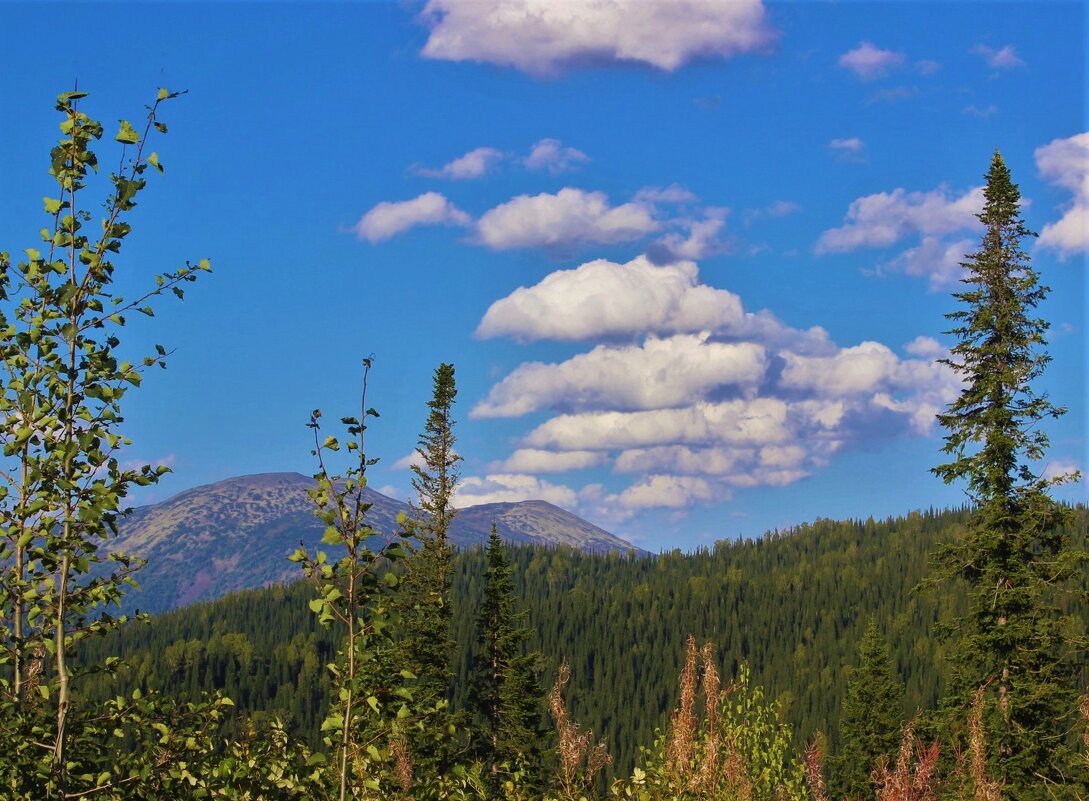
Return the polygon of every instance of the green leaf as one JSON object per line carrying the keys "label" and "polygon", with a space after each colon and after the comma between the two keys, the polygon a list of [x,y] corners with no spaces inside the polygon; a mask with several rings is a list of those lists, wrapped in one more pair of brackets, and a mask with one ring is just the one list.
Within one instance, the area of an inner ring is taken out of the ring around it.
{"label": "green leaf", "polygon": [[45,212],[49,214],[57,214],[64,205],[61,200],[47,197],[43,197],[44,207]]}
{"label": "green leaf", "polygon": [[120,127],[118,132],[115,137],[116,141],[126,144],[135,144],[139,142],[140,138],[139,134],[133,126],[128,121],[120,120]]}

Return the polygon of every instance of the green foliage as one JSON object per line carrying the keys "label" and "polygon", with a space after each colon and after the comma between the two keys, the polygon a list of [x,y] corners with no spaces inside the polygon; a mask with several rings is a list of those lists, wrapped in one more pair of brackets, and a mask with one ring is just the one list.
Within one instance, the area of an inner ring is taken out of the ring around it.
{"label": "green foliage", "polygon": [[947,431],[944,450],[953,459],[933,470],[948,483],[963,479],[975,508],[965,538],[938,551],[942,576],[962,579],[970,589],[970,610],[957,621],[956,669],[949,702],[950,720],[963,719],[976,689],[987,687],[985,725],[991,771],[1004,785],[1006,795],[1014,801],[1046,798],[1051,786],[1068,785],[1074,762],[1064,742],[1074,713],[1076,694],[1067,638],[1073,623],[1062,615],[1055,592],[1072,580],[1079,555],[1070,548],[1068,530],[1071,510],[1049,498],[1049,487],[1063,479],[1041,478],[1031,466],[1044,455],[1049,439],[1039,423],[1065,413],[1031,387],[1051,359],[1042,349],[1049,324],[1035,313],[1047,294],[1023,249],[1023,240],[1035,235],[1025,227],[1020,215],[1020,193],[998,151],[986,176],[985,205],[979,219],[986,226],[980,250],[966,257],[967,289],[954,295],[965,307],[948,315],[958,341],[946,362],[965,383],[959,398],[938,418]]}
{"label": "green foliage", "polygon": [[[536,675],[540,656],[524,653],[531,632],[523,625],[525,613],[516,611],[511,567],[497,531],[493,526],[486,553],[487,565],[484,576],[484,595],[477,617],[477,652],[470,685],[469,706],[473,716],[472,733],[472,752],[493,777],[502,777],[515,765],[528,771],[530,783],[540,784],[543,745],[541,689]],[[504,797],[498,780],[494,787],[494,797]]]}
{"label": "green foliage", "polygon": [[903,685],[895,678],[887,646],[875,621],[870,621],[858,650],[858,665],[851,673],[841,714],[839,728],[840,748],[836,756],[829,760],[830,786],[833,797],[862,797],[872,789],[871,774],[881,761],[894,759],[901,738]]}
{"label": "green foliage", "polygon": [[394,660],[398,668],[412,672],[416,677],[412,685],[414,699],[419,705],[440,710],[420,729],[410,734],[408,741],[414,764],[426,769],[443,770],[451,766],[458,743],[452,735],[463,723],[461,716],[451,714],[447,709],[452,693],[452,659],[454,644],[451,638],[452,607],[450,594],[452,549],[447,538],[449,525],[455,513],[451,498],[458,479],[457,465],[461,458],[453,451],[454,441],[452,409],[457,394],[453,365],[442,363],[435,369],[433,395],[428,404],[429,414],[417,448],[421,463],[412,466],[419,518],[413,528],[419,547],[404,561],[404,573],[395,602],[402,624]]}
{"label": "green foliage", "polygon": [[[118,171],[111,173],[99,232],[91,235],[84,191],[99,167],[92,145],[103,136],[103,126],[78,108],[86,93],[68,91],[57,99],[62,137],[51,152],[51,175],[57,184],[57,197],[42,199],[50,223],[39,232],[43,249],[27,248],[26,259],[13,265],[7,253],[0,254],[0,356],[5,374],[0,393],[2,459],[0,493],[0,617],[3,627],[0,668],[0,784],[12,788],[34,788],[18,797],[53,798],[76,792],[101,793],[120,782],[139,783],[116,767],[104,767],[117,756],[105,746],[112,730],[131,730],[140,720],[162,714],[146,700],[113,701],[99,708],[74,705],[72,654],[85,639],[104,634],[124,620],[110,615],[108,609],[119,601],[140,561],[106,550],[129,490],[154,483],[166,468],[126,469],[118,459],[129,442],[120,434],[121,402],[130,388],[139,386],[146,368],[165,365],[166,350],[160,345],[137,365],[119,358],[120,332],[130,311],[153,315],[149,301],[167,292],[182,298],[184,285],[209,269],[207,260],[155,277],[153,287],[129,300],[113,292],[114,261],[131,229],[128,219],[146,183],[146,169],[163,165],[143,152],[150,134],[167,130],[158,117],[160,104],[178,95],[163,89],[148,110],[142,133],[125,120],[115,138],[123,146]],[[115,657],[84,669],[110,672],[117,665]]]}
{"label": "green foliage", "polygon": [[406,730],[415,723],[411,692],[403,686],[412,673],[394,674],[387,668],[397,619],[390,607],[391,595],[399,580],[389,564],[407,555],[399,540],[373,551],[370,546],[378,534],[367,524],[366,515],[372,505],[365,500],[366,472],[377,460],[367,458],[363,442],[367,419],[379,414],[366,406],[367,380],[373,359],[365,359],[360,415],[341,418],[345,431],[343,449],[355,459],[340,474],[334,473],[329,460],[342,449],[342,441],[334,436],[321,437],[320,410],[313,411],[308,425],[313,431],[318,469],[312,494],[316,514],[326,527],[323,543],[343,550],[343,555],[333,561],[323,549],[310,554],[302,547],[288,558],[301,564],[306,575],[319,591],[308,604],[321,626],[337,626],[343,638],[336,660],[326,666],[332,675],[332,702],[321,726],[325,747],[333,752],[323,787],[334,798],[388,798],[407,790],[413,779],[405,745]]}

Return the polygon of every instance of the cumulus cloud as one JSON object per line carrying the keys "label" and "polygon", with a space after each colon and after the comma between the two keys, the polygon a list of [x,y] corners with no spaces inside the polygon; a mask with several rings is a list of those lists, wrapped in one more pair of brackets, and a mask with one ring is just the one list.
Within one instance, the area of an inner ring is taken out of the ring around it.
{"label": "cumulus cloud", "polygon": [[672,231],[649,246],[646,255],[654,262],[660,264],[668,264],[684,260],[694,261],[723,252],[727,249],[727,245],[719,236],[725,224],[730,209],[715,207],[710,207],[704,210],[704,216],[698,219],[682,218],[673,221],[673,224],[683,228],[683,232]]}
{"label": "cumulus cloud", "polygon": [[619,409],[652,409],[683,405],[727,386],[755,387],[764,377],[767,367],[767,356],[764,347],[755,343],[708,342],[708,334],[675,336],[663,339],[649,337],[643,344],[620,347],[602,345],[559,364],[525,363],[493,387],[485,399],[472,408],[471,417],[516,417],[542,409],[582,409],[606,406]]}
{"label": "cumulus cloud", "polygon": [[365,213],[353,229],[359,238],[375,243],[387,240],[416,226],[436,224],[466,226],[472,221],[469,215],[456,207],[444,195],[434,192],[427,192],[411,200],[395,202],[381,202]]}
{"label": "cumulus cloud", "polygon": [[545,138],[537,142],[523,161],[524,166],[531,170],[546,170],[552,174],[558,174],[573,169],[577,164],[589,161],[589,156],[574,147],[564,147],[559,139]]}
{"label": "cumulus cloud", "polygon": [[724,493],[718,490],[706,479],[689,476],[651,475],[626,488],[615,498],[616,502],[626,509],[634,511],[651,508],[686,508],[694,502],[706,502],[723,499]]}
{"label": "cumulus cloud", "polygon": [[855,48],[841,55],[838,60],[839,65],[853,72],[863,80],[873,80],[884,76],[892,69],[903,64],[905,58],[903,54],[898,52],[882,49],[867,41],[863,41]]}
{"label": "cumulus cloud", "polygon": [[1071,477],[1076,474],[1081,472],[1081,468],[1078,463],[1072,460],[1062,459],[1047,462],[1042,472],[1041,477],[1048,480],[1054,480],[1060,478]]}
{"label": "cumulus cloud", "polygon": [[788,344],[794,352],[823,353],[835,350],[825,331],[817,326],[803,331],[787,327],[767,311],[746,312],[738,296],[727,290],[712,287],[700,282],[697,264],[687,261],[658,266],[644,255],[622,265],[600,258],[573,269],[554,271],[532,287],[522,287],[492,304],[475,331],[480,338],[508,337],[524,342],[545,339],[568,341],[626,338],[631,336],[710,332],[732,338],[748,338],[772,345]]}
{"label": "cumulus cloud", "polygon": [[1063,139],[1055,139],[1050,143],[1036,149],[1034,154],[1039,172],[1044,179],[1073,193],[1073,199],[1060,219],[1056,222],[1045,225],[1038,240],[1040,246],[1058,250],[1063,257],[1089,252],[1089,131]]}
{"label": "cumulus cloud", "polygon": [[688,262],[657,266],[641,255],[624,265],[599,258],[573,269],[553,272],[533,287],[516,289],[512,294],[493,303],[477,328],[477,336],[487,338],[506,336],[525,341],[542,339],[577,340],[638,334],[643,332],[674,333],[718,330],[740,324],[745,317],[740,299],[734,293],[700,284],[697,264]]}
{"label": "cumulus cloud", "polygon": [[482,177],[492,170],[506,156],[503,152],[497,149],[489,147],[479,147],[437,169],[418,167],[413,169],[417,174],[429,177],[457,180],[470,180]]}
{"label": "cumulus cloud", "polygon": [[462,478],[456,488],[453,503],[458,508],[491,503],[511,503],[529,500],[543,500],[568,510],[576,508],[578,500],[578,493],[569,487],[542,480],[532,475],[499,473],[481,477],[471,476]]}
{"label": "cumulus cloud", "polygon": [[1023,66],[1025,62],[1018,56],[1013,46],[1007,45],[997,49],[983,44],[979,44],[972,48],[971,53],[981,56],[990,68],[1002,70]]}
{"label": "cumulus cloud", "polygon": [[843,226],[823,231],[814,248],[817,254],[841,253],[866,248],[884,248],[917,236],[917,243],[879,264],[876,272],[899,272],[928,279],[930,291],[948,288],[960,278],[960,263],[966,254],[973,250],[978,240],[954,235],[965,232],[978,233],[979,225],[976,215],[983,206],[983,188],[978,186],[957,196],[944,185],[930,191],[908,191],[902,188],[858,198],[849,205]]}
{"label": "cumulus cloud", "polygon": [[920,335],[909,342],[904,346],[904,350],[909,353],[918,357],[931,358],[944,357],[948,353],[947,349],[932,337]]}
{"label": "cumulus cloud", "polygon": [[698,0],[601,0],[591,3],[548,0],[501,0],[492,3],[475,0],[429,0],[419,18],[431,30],[422,52],[426,58],[491,63],[539,76],[555,74],[564,68],[638,62],[670,72],[697,58],[727,58],[740,54],[765,50],[775,41],[776,34],[768,24],[761,0],[729,0],[725,2]]}
{"label": "cumulus cloud", "polygon": [[974,227],[977,222],[975,216],[983,206],[983,187],[974,188],[958,196],[954,196],[943,186],[928,192],[910,191],[901,188],[858,198],[849,205],[844,226],[823,231],[815,247],[818,254],[852,251],[861,248],[891,245],[912,234],[939,236]]}
{"label": "cumulus cloud", "polygon": [[572,188],[565,188],[554,194],[520,195],[486,212],[476,224],[476,236],[481,243],[495,250],[531,247],[541,247],[562,250],[590,244],[614,244],[639,239],[660,227],[645,204],[631,202],[611,207],[604,192],[590,192]]}
{"label": "cumulus cloud", "polygon": [[527,474],[563,472],[598,467],[607,461],[607,454],[603,452],[585,451],[551,451],[529,448],[518,448],[507,459],[491,466],[492,470],[501,473],[518,473]]}

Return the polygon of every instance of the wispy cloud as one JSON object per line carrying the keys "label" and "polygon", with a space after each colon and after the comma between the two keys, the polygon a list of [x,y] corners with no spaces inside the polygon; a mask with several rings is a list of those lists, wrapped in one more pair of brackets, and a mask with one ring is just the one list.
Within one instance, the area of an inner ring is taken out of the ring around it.
{"label": "wispy cloud", "polygon": [[995,48],[982,44],[978,44],[971,49],[972,53],[981,57],[990,68],[998,70],[1006,70],[1024,66],[1025,62],[1017,55],[1015,48],[1011,45],[1006,45],[1000,48]]}
{"label": "wispy cloud", "polygon": [[903,64],[905,60],[903,53],[880,48],[868,41],[863,41],[855,48],[841,55],[838,60],[839,66],[848,69],[861,79],[866,81],[878,79],[886,75],[893,69]]}
{"label": "wispy cloud", "polygon": [[837,138],[830,141],[828,146],[843,160],[852,161],[864,161],[866,157],[866,146],[862,139],[855,137]]}
{"label": "wispy cloud", "polygon": [[481,178],[488,173],[499,163],[504,159],[505,155],[502,151],[491,147],[478,147],[437,169],[422,167],[416,167],[412,170],[417,174],[429,177],[456,180],[469,180]]}
{"label": "wispy cloud", "polygon": [[584,152],[572,147],[564,147],[560,140],[551,138],[544,138],[537,142],[523,161],[524,166],[531,170],[546,170],[552,174],[557,174],[574,169],[578,164],[587,162],[591,159]]}

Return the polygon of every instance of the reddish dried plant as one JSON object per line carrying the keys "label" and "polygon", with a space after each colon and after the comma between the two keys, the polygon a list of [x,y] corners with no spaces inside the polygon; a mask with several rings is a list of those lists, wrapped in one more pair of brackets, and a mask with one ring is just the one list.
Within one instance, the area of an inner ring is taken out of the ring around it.
{"label": "reddish dried plant", "polygon": [[824,750],[819,739],[806,746],[804,755],[806,782],[815,801],[829,801],[827,789],[823,773]]}
{"label": "reddish dried plant", "polygon": [[597,774],[613,761],[604,739],[594,745],[592,730],[583,731],[578,723],[570,719],[563,696],[563,690],[570,679],[570,666],[565,662],[560,666],[555,683],[549,695],[549,709],[556,724],[558,733],[559,779],[561,793],[566,798],[578,798],[592,785]]}
{"label": "reddish dried plant", "polygon": [[980,687],[975,693],[968,717],[969,747],[969,759],[970,773],[974,788],[974,801],[1001,801],[1001,785],[988,776],[986,768],[986,744],[983,721],[985,696],[985,687]]}
{"label": "reddish dried plant", "polygon": [[902,741],[895,766],[890,768],[888,760],[884,760],[873,773],[874,784],[877,789],[876,801],[936,801],[938,797],[937,790],[937,766],[939,754],[939,746],[937,740],[928,747],[917,741],[914,732],[914,721],[909,721],[904,727]]}

